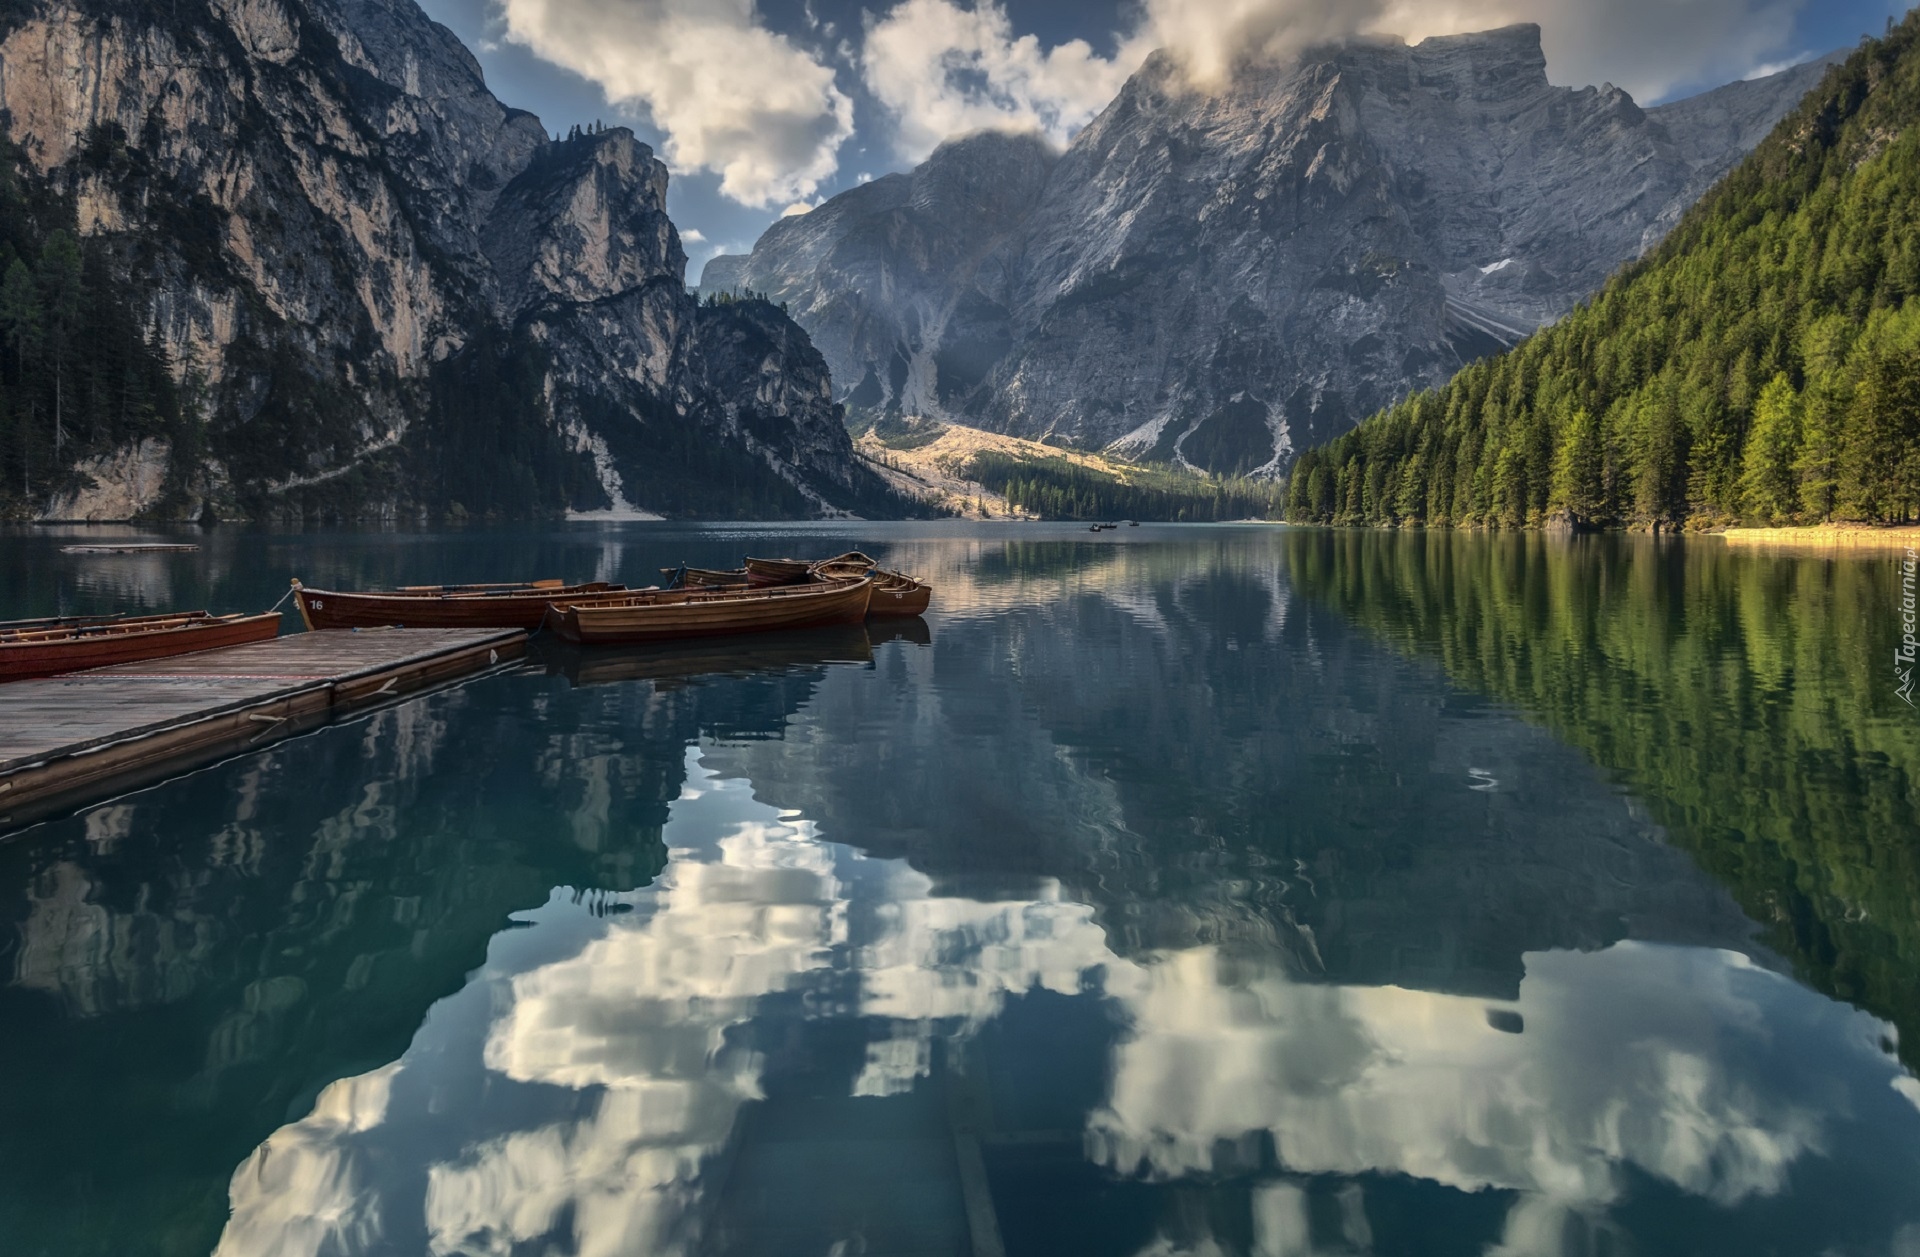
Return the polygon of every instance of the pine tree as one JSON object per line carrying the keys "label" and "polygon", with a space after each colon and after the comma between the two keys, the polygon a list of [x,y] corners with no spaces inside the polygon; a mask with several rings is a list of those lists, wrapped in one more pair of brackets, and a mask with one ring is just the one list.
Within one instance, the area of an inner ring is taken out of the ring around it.
{"label": "pine tree", "polygon": [[1585,407],[1574,411],[1563,429],[1554,467],[1550,509],[1567,513],[1578,523],[1590,523],[1602,517],[1606,509],[1602,485],[1603,456],[1598,425]]}
{"label": "pine tree", "polygon": [[1801,505],[1800,487],[1795,469],[1802,453],[1801,401],[1785,372],[1777,373],[1762,391],[1754,407],[1754,422],[1747,438],[1739,490],[1745,513],[1769,524],[1796,515]]}
{"label": "pine tree", "polygon": [[41,254],[38,277],[45,322],[54,395],[53,422],[55,458],[61,457],[65,442],[65,394],[74,334],[78,326],[83,306],[82,261],[78,244],[70,231],[59,229],[49,234]]}

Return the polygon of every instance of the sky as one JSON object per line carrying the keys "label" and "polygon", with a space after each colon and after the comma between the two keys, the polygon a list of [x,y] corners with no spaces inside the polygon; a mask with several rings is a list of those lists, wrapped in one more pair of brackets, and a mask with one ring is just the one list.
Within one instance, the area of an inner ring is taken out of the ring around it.
{"label": "sky", "polygon": [[690,281],[716,252],[745,252],[770,222],[887,172],[910,169],[945,137],[993,126],[1042,131],[1063,145],[1106,104],[1149,51],[1168,47],[1198,83],[1216,80],[1249,50],[1278,56],[1305,44],[1356,32],[1393,33],[1413,39],[1535,20],[1542,26],[1550,81],[1565,87],[1614,82],[1648,105],[1675,99],[1853,44],[1910,7],[1910,0],[419,0],[477,54],[495,96],[538,115],[551,133],[594,121],[629,126],[665,160],[672,174],[669,208],[690,254]]}

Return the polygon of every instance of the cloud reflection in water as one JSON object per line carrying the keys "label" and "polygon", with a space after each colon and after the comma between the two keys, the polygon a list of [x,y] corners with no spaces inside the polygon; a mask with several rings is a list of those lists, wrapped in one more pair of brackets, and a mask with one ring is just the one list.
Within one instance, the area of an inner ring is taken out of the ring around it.
{"label": "cloud reflection in water", "polygon": [[1349,1175],[1339,1226],[1349,1244],[1365,1244],[1368,1226],[1359,1175],[1399,1174],[1461,1190],[1514,1192],[1499,1253],[1560,1253],[1565,1236],[1603,1230],[1636,1171],[1727,1208],[1780,1191],[1799,1160],[1830,1151],[1863,1077],[1885,1088],[1904,1077],[1878,1047],[1883,1024],[1724,951],[1623,942],[1598,952],[1530,952],[1516,1004],[1391,987],[1316,984],[1288,976],[1274,958],[1200,947],[1126,957],[1113,953],[1091,910],[1044,884],[1030,899],[990,901],[942,895],[912,867],[820,840],[809,820],[756,801],[746,780],[719,778],[695,748],[667,831],[674,858],[655,887],[587,902],[564,890],[494,942],[487,966],[432,1013],[401,1062],[327,1087],[309,1115],[275,1132],[236,1173],[222,1257],[366,1252],[664,1254],[705,1251],[743,1108],[767,1095],[769,1049],[801,1023],[857,1023],[860,1056],[840,1062],[846,1096],[905,1096],[1017,1000],[1038,991],[1101,1001],[1119,1030],[1104,1099],[1085,1119],[1085,1156],[1121,1179],[1167,1182],[1256,1168],[1250,1197],[1255,1252],[1308,1253],[1313,1232],[1301,1175]]}

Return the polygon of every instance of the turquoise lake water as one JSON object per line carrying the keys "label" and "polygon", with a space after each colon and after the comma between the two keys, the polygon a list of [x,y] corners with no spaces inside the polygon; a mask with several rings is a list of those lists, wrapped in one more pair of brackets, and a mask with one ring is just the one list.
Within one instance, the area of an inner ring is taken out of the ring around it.
{"label": "turquoise lake water", "polygon": [[1768,1254],[1920,1256],[1920,716],[1897,696],[1898,557],[1732,554],[1722,542],[1422,536],[1153,525],[1095,536],[1063,525],[580,525],[450,532],[196,533],[197,554],[65,556],[73,531],[0,534],[0,617],[155,608],[264,609],[287,589],[558,576],[651,582],[659,567],[860,548],[937,586],[925,622],[667,648],[584,651],[537,639],[524,663],[0,837],[0,1253],[30,1255],[850,1255]]}

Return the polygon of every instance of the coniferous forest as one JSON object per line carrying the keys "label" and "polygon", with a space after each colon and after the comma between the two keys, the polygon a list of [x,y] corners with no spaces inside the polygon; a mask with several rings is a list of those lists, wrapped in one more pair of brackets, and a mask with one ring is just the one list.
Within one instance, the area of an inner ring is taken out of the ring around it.
{"label": "coniferous forest", "polygon": [[151,435],[169,439],[175,460],[197,460],[203,439],[192,407],[184,406],[164,348],[127,299],[103,242],[76,237],[73,205],[40,180],[22,177],[14,146],[0,140],[0,350],[0,514],[10,501],[25,502],[61,486],[77,460]]}
{"label": "coniferous forest", "polygon": [[1516,528],[1543,525],[1672,527],[1848,521],[1895,523],[1920,519],[1920,126],[1920,19],[1912,14],[1836,68],[1752,155],[1688,213],[1660,247],[1616,276],[1591,302],[1506,354],[1471,365],[1443,387],[1412,397],[1298,461],[1289,482],[1287,514],[1295,522]]}

